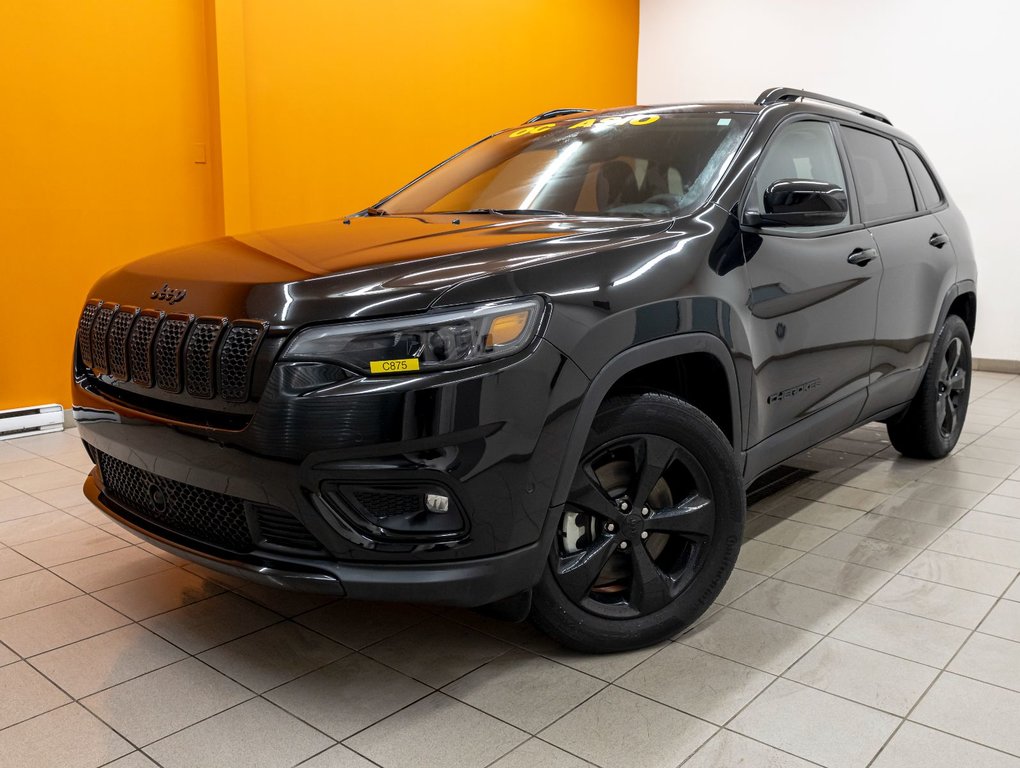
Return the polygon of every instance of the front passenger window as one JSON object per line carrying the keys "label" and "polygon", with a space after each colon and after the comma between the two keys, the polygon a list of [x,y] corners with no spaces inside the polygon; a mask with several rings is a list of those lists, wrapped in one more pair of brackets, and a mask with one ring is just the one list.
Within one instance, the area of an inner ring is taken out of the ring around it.
{"label": "front passenger window", "polygon": [[[766,149],[752,188],[752,197],[747,208],[760,212],[764,211],[764,194],[775,181],[799,179],[825,182],[845,190],[845,179],[830,125],[825,122],[804,120],[789,124],[781,130]],[[849,221],[849,211],[841,222],[824,227],[785,227],[784,231],[816,231],[845,226]]]}

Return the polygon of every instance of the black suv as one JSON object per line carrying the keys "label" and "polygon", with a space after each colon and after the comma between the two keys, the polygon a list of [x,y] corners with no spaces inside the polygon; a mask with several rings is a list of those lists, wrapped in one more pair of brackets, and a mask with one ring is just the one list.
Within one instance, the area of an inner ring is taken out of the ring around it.
{"label": "black suv", "polygon": [[421,601],[517,611],[569,646],[598,652],[638,647],[671,635],[696,619],[719,593],[740,550],[748,484],[786,458],[866,421],[882,420],[896,449],[910,457],[944,457],[958,440],[967,408],[976,306],[974,261],[966,224],[916,144],[877,112],[810,92],[774,88],[750,103],[554,111],[478,142],[370,208],[343,219],[217,240],[141,259],[100,279],[81,313],[74,362],[74,413],[95,466],[84,491],[108,515],[158,546],[216,569],[272,585],[366,599]]}

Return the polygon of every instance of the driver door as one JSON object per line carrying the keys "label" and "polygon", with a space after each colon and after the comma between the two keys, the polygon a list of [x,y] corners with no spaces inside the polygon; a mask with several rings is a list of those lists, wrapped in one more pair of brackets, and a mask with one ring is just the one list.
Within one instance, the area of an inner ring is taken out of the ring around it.
{"label": "driver door", "polygon": [[[876,313],[882,266],[872,234],[858,222],[852,208],[840,223],[818,226],[743,226],[743,245],[749,282],[748,325],[756,385],[752,398],[748,441],[749,447],[807,418],[816,415],[818,440],[854,424],[865,400],[876,325]],[[743,216],[764,212],[764,191],[777,180],[806,179],[831,183],[853,195],[830,122],[819,119],[799,119],[779,127],[762,154],[743,207]]]}

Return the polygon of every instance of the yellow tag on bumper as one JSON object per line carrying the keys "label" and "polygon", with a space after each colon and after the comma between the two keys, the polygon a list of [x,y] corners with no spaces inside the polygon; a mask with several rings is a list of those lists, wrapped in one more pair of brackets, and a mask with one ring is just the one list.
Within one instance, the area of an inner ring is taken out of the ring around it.
{"label": "yellow tag on bumper", "polygon": [[407,358],[405,359],[400,359],[376,361],[370,361],[370,372],[374,374],[389,373],[399,373],[419,370],[419,358]]}

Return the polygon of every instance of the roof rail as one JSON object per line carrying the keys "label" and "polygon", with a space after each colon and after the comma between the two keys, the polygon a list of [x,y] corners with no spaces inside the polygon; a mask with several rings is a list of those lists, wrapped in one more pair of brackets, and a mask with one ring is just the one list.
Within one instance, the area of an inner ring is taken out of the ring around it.
{"label": "roof rail", "polygon": [[797,89],[781,87],[775,87],[763,91],[754,102],[762,106],[783,102],[794,101],[802,99],[808,99],[840,106],[857,112],[864,116],[892,125],[891,121],[883,114],[869,108],[850,102],[834,98],[817,93]]}
{"label": "roof rail", "polygon": [[589,108],[560,108],[541,113],[524,122],[527,124],[537,122],[555,117],[572,114],[591,111]]}

